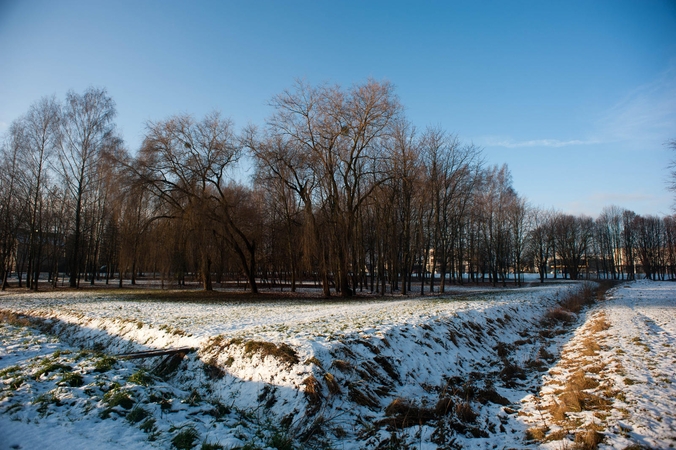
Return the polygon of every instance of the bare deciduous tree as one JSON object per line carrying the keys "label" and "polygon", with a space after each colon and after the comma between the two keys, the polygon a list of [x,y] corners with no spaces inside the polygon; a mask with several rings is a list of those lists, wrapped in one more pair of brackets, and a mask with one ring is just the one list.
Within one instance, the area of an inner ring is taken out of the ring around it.
{"label": "bare deciduous tree", "polygon": [[48,187],[48,171],[51,158],[59,141],[59,106],[54,97],[45,97],[31,106],[27,114],[16,120],[12,126],[12,132],[19,143],[24,172],[23,183],[28,216],[27,233],[28,241],[26,250],[28,262],[26,286],[37,290],[42,258],[44,234],[43,221],[45,194]]}
{"label": "bare deciduous tree", "polygon": [[108,95],[105,89],[89,88],[81,95],[71,91],[67,94],[61,117],[61,137],[59,149],[60,171],[68,191],[74,202],[74,220],[69,251],[70,287],[77,287],[82,263],[82,228],[87,196],[96,185],[99,172],[102,153],[107,146],[119,145],[119,139],[114,134],[115,126],[113,122],[116,113],[114,101]]}
{"label": "bare deciduous tree", "polygon": [[26,204],[18,194],[20,179],[22,175],[20,165],[20,154],[22,146],[21,134],[17,132],[11,127],[9,133],[0,150],[0,263],[2,291],[8,286],[7,279],[12,261],[16,259],[16,250],[20,226],[28,218]]}
{"label": "bare deciduous tree", "polygon": [[212,252],[208,251],[216,234],[228,243],[240,259],[241,267],[247,278],[252,292],[257,293],[256,272],[256,240],[249,234],[256,220],[246,223],[236,221],[237,208],[242,205],[239,194],[232,196],[237,190],[229,181],[228,174],[241,155],[241,148],[234,134],[232,122],[216,113],[211,113],[198,123],[189,115],[176,116],[164,121],[149,124],[147,134],[140,153],[138,173],[141,179],[165,208],[158,217],[185,220],[191,232],[191,238],[198,242],[199,259],[203,285],[206,290],[212,290]]}
{"label": "bare deciduous tree", "polygon": [[279,176],[285,177],[283,181],[301,197],[319,249],[322,238],[318,225],[322,217],[330,227],[332,242],[331,248],[323,247],[324,254],[319,259],[323,261],[324,294],[328,296],[327,257],[328,251],[335,256],[334,263],[338,279],[337,287],[343,297],[352,295],[350,284],[350,264],[354,262],[353,247],[360,209],[378,186],[390,176],[386,170],[383,140],[388,138],[389,131],[401,109],[390,84],[370,80],[362,85],[357,85],[345,91],[338,87],[323,86],[315,88],[299,81],[294,91],[286,91],[273,99],[274,114],[269,121],[268,139],[258,140],[252,137],[246,141],[262,166]]}
{"label": "bare deciduous tree", "polygon": [[593,220],[589,217],[560,214],[557,219],[556,224],[556,235],[557,249],[566,272],[572,280],[577,280],[580,273],[581,267],[593,236]]}

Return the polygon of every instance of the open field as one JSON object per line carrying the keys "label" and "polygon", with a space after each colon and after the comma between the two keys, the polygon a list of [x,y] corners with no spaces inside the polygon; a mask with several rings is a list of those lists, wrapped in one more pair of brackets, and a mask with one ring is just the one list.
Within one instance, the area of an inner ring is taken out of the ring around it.
{"label": "open field", "polygon": [[[4,320],[0,324],[0,448],[106,448],[509,448],[569,448],[599,436],[612,448],[668,447],[675,443],[674,346],[676,286],[670,283],[636,282],[611,290],[610,299],[575,314],[558,305],[583,286],[571,282],[504,291],[468,289],[465,294],[445,297],[364,299],[347,302],[310,299],[192,299],[179,296],[163,300],[133,292],[93,291],[5,294],[0,300]],[[129,361],[115,356],[123,353],[190,346],[195,352]],[[579,394],[577,408],[559,408],[576,388]]]}

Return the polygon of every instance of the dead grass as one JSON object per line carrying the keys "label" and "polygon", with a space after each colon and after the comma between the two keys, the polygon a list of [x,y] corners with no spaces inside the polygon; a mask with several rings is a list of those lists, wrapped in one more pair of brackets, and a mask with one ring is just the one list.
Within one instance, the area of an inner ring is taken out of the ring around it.
{"label": "dead grass", "polygon": [[5,322],[11,325],[15,326],[19,326],[23,327],[32,325],[30,321],[27,316],[21,315],[11,311],[7,310],[0,310],[0,321]]}
{"label": "dead grass", "polygon": [[335,378],[331,373],[327,372],[324,375],[324,379],[327,384],[328,389],[331,394],[333,395],[337,395],[341,394],[342,390],[341,392],[340,386]]}
{"label": "dead grass", "polygon": [[540,427],[535,427],[529,428],[526,432],[526,439],[530,441],[542,442],[545,438],[549,429],[548,427],[544,426]]}
{"label": "dead grass", "polygon": [[590,331],[595,334],[608,330],[611,326],[606,317],[605,313],[600,313],[602,314],[597,315],[595,319],[592,323],[590,327]]}
{"label": "dead grass", "polygon": [[332,366],[344,373],[345,373],[349,372],[353,370],[353,368],[352,364],[347,361],[337,359],[333,361]]}
{"label": "dead grass", "polygon": [[596,339],[591,336],[587,336],[582,342],[582,347],[581,355],[588,357],[596,356],[601,349],[600,345],[598,344]]}
{"label": "dead grass", "polygon": [[544,440],[545,441],[559,441],[563,439],[568,435],[568,431],[564,429],[560,429],[558,430],[548,434]]}
{"label": "dead grass", "polygon": [[307,365],[313,364],[323,370],[323,367],[321,361],[320,361],[314,356],[306,360],[304,364]]}
{"label": "dead grass", "polygon": [[597,449],[599,445],[603,440],[604,436],[599,432],[600,428],[599,426],[593,423],[589,423],[583,430],[576,433],[575,438],[575,449],[582,450],[593,450]]}
{"label": "dead grass", "polygon": [[562,423],[566,420],[566,416],[567,408],[565,404],[556,400],[555,400],[547,407],[547,411],[552,418],[554,422],[558,423]]}
{"label": "dead grass", "polygon": [[563,323],[568,324],[572,323],[575,319],[575,314],[569,311],[562,307],[557,307],[549,310],[545,315],[544,320],[545,324],[553,325],[557,323]]}
{"label": "dead grass", "polygon": [[201,350],[201,353],[206,354],[215,354],[221,353],[229,349],[232,345],[238,346],[243,344],[245,340],[238,338],[226,339],[224,335],[219,335],[209,339],[208,341]]}
{"label": "dead grass", "polygon": [[590,283],[584,283],[581,289],[570,294],[561,301],[561,307],[565,310],[577,314],[585,307],[593,304],[597,298],[595,286]]}
{"label": "dead grass", "polygon": [[455,416],[465,423],[472,423],[476,422],[477,417],[477,413],[472,409],[470,402],[466,401],[465,402],[459,403],[455,405]]}
{"label": "dead grass", "polygon": [[585,369],[587,373],[599,374],[604,368],[603,365],[599,364],[594,364],[596,365],[591,365],[586,367]]}
{"label": "dead grass", "polygon": [[[570,374],[564,382],[563,389],[555,391],[544,411],[560,428],[548,434],[547,422],[542,426],[530,428],[527,433],[527,438],[541,442],[557,441],[565,439],[568,434],[575,431],[575,442],[570,448],[567,443],[564,448],[587,449],[596,449],[603,439],[603,435],[599,432],[603,427],[593,423],[585,425],[584,415],[579,414],[587,411],[592,412],[597,419],[607,417],[613,400],[619,393],[612,390],[607,383],[602,383],[602,372],[608,367],[596,361],[590,362],[589,358],[595,357],[602,349],[599,340],[599,334],[609,329],[611,324],[603,312],[594,316],[584,329],[585,335],[579,342],[579,346],[567,354],[563,354],[558,364],[559,368],[568,370]],[[558,323],[571,323],[573,318],[586,307],[603,298],[606,291],[615,283],[600,283],[597,290],[590,284],[584,285],[583,289],[563,299],[557,307],[550,310],[542,321],[543,326],[552,326]],[[553,375],[561,375],[561,369],[549,371]]]}
{"label": "dead grass", "polygon": [[367,407],[372,409],[376,409],[379,405],[379,401],[374,397],[368,393],[364,392],[355,385],[353,384],[349,386],[349,399],[358,405]]}
{"label": "dead grass", "polygon": [[436,418],[436,412],[431,409],[422,407],[407,399],[397,398],[390,403],[385,410],[387,418],[384,422],[397,428],[404,428],[423,425]]}
{"label": "dead grass", "polygon": [[589,389],[593,389],[599,386],[599,382],[595,379],[588,377],[583,370],[578,370],[571,376],[569,380],[569,384],[574,386],[579,389],[584,390]]}
{"label": "dead grass", "polygon": [[323,396],[321,392],[321,385],[317,379],[313,375],[309,375],[301,384],[301,385],[305,386],[305,395],[308,404],[307,411],[310,416],[317,412],[322,402]]}
{"label": "dead grass", "polygon": [[245,354],[250,356],[254,354],[259,354],[264,358],[270,356],[284,363],[288,366],[298,364],[299,360],[296,352],[288,345],[284,343],[277,345],[273,343],[261,341],[249,341],[245,343],[244,348]]}
{"label": "dead grass", "polygon": [[[580,313],[582,309],[593,304],[597,298],[597,291],[592,283],[585,283],[580,290],[570,293],[559,302],[559,306],[549,309],[542,320],[543,327],[551,327],[560,324],[569,325],[575,321],[576,315]],[[549,331],[551,334],[551,330],[546,329],[542,331]]]}
{"label": "dead grass", "polygon": [[558,394],[558,398],[554,402],[549,405],[548,411],[556,423],[561,423],[567,421],[569,413],[576,413],[584,411],[605,410],[609,408],[611,402],[606,398],[588,391],[598,388],[600,384],[596,379],[588,377],[582,370],[577,370],[568,380],[563,392]]}

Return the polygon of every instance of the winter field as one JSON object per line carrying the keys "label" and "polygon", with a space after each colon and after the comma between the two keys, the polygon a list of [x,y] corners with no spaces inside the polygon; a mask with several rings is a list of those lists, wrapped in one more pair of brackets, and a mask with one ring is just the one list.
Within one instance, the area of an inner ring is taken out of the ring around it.
{"label": "winter field", "polygon": [[[619,285],[606,293],[606,298],[580,310],[580,303],[593,299],[588,285],[570,282],[503,290],[468,288],[443,297],[363,299],[346,302],[314,299],[236,300],[185,298],[167,292],[167,298],[109,291],[6,292],[0,298],[0,449],[138,449],[155,448],[252,449],[331,448],[335,449],[436,448],[670,448],[676,445],[676,283],[641,281]],[[119,356],[145,350],[193,348],[169,355],[130,359]]]}

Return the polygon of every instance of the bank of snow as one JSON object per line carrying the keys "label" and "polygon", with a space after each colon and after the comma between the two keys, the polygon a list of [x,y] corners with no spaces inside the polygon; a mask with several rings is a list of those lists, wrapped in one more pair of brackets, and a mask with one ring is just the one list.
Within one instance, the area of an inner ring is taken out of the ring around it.
{"label": "bank of snow", "polygon": [[[551,329],[541,333],[541,318],[574,284],[561,284],[465,297],[343,302],[297,301],[210,304],[120,300],[108,295],[50,294],[3,296],[3,308],[37,319],[32,326],[56,335],[56,339],[30,328],[3,323],[0,368],[4,386],[0,408],[0,441],[31,448],[24,430],[33,428],[47,435],[52,428],[74,448],[86,444],[170,448],[180,436],[194,435],[193,444],[209,443],[222,448],[282,448],[286,445],[323,448],[380,448],[413,445],[417,448],[453,447],[502,448],[530,446],[524,439],[529,425],[516,417],[521,399],[540,388],[541,377],[567,338],[565,330]],[[193,346],[199,350],[182,359],[145,360],[145,373],[129,361],[117,361],[105,371],[96,366],[110,354],[176,346]],[[78,373],[83,383],[73,387],[63,380],[70,373]],[[126,404],[111,404],[122,395],[130,399]],[[41,373],[50,364],[63,367]]]}

